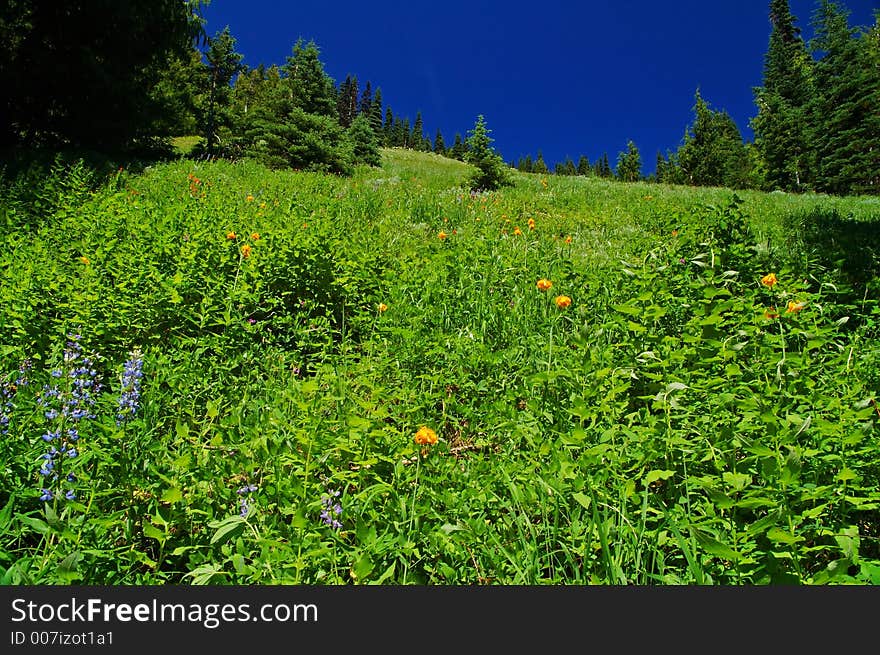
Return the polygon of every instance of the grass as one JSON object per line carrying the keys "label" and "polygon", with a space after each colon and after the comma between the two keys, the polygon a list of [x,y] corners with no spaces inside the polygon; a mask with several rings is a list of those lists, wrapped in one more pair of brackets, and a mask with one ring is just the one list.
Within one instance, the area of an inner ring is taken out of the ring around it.
{"label": "grass", "polygon": [[[468,165],[427,153],[386,149],[381,169],[359,168],[352,178],[265,169],[253,163],[175,161],[97,176],[79,165],[56,165],[42,175],[3,180],[0,292],[3,488],[0,492],[0,579],[7,584],[717,584],[721,585],[875,583],[880,579],[878,418],[877,199],[795,196],[517,174],[515,187],[476,195],[462,188]],[[119,398],[136,390],[136,411],[119,417]],[[423,425],[437,432],[437,444],[416,444],[414,436]]]}

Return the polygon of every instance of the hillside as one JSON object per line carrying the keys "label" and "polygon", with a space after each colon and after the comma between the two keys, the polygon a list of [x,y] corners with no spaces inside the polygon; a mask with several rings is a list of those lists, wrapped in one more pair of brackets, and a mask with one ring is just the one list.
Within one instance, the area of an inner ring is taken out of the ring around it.
{"label": "hillside", "polygon": [[876,198],[772,194],[518,173],[513,188],[474,194],[463,187],[469,166],[432,154],[385,148],[382,168],[359,167],[352,177],[267,169],[250,161],[168,161],[135,174],[121,169],[99,183],[81,166],[2,186],[3,230],[0,271],[4,476],[0,502],[0,579],[7,584],[278,584],[811,584],[880,582],[878,411],[880,204]]}

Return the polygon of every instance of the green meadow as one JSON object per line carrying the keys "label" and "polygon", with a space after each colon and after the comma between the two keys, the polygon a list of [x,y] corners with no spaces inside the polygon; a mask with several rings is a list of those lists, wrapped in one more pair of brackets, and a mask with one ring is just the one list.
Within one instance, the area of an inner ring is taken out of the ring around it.
{"label": "green meadow", "polygon": [[382,168],[359,167],[352,177],[267,169],[256,163],[181,159],[134,170],[97,170],[77,161],[36,168],[0,179],[0,581],[4,584],[194,584],[655,585],[880,584],[880,305],[880,200],[673,186],[512,172],[515,186],[480,194],[467,190],[468,165],[428,153],[385,149]]}

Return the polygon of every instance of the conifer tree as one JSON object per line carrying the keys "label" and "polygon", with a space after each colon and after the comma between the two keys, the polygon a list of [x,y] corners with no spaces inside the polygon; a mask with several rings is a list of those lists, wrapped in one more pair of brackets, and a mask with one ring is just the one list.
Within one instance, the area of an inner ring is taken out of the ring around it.
{"label": "conifer tree", "polygon": [[466,147],[463,141],[460,133],[455,133],[453,146],[449,149],[449,156],[454,159],[461,161],[464,161],[466,153]]}
{"label": "conifer tree", "polygon": [[387,106],[385,110],[385,117],[382,129],[382,140],[386,148],[387,147],[393,147],[393,137],[394,115],[390,106]]}
{"label": "conifer tree", "polygon": [[811,104],[812,138],[816,153],[816,188],[836,194],[880,193],[880,59],[877,38],[872,42],[870,32],[861,32],[848,26],[847,12],[835,2],[821,0],[813,19],[815,37],[811,44],[811,50],[824,53],[816,65],[817,93]]}
{"label": "conifer tree", "polygon": [[293,55],[287,57],[286,63],[283,68],[291,94],[293,105],[306,113],[336,118],[336,110],[335,87],[331,78],[327,77],[319,57],[320,51],[313,40],[305,44],[300,38],[293,47]]}
{"label": "conifer tree", "polygon": [[534,173],[541,174],[548,174],[549,170],[544,159],[541,151],[539,150],[536,158],[532,165],[532,169]]}
{"label": "conifer tree", "polygon": [[808,103],[813,93],[813,64],[790,9],[789,0],[770,0],[771,35],[764,62],[763,85],[754,90],[758,113],[752,120],[756,145],[766,165],[767,181],[771,187],[786,190],[804,190],[811,182],[812,166],[807,113]]}
{"label": "conifer tree", "polygon": [[576,174],[580,176],[587,176],[591,174],[591,169],[588,158],[584,155],[581,155],[578,161],[576,170]]}
{"label": "conifer tree", "polygon": [[633,182],[638,181],[641,177],[641,160],[639,150],[631,139],[627,144],[627,151],[619,153],[617,163],[616,177],[621,181],[628,182]]}
{"label": "conifer tree", "polygon": [[362,163],[371,166],[381,166],[381,158],[377,138],[370,124],[367,113],[361,112],[354,119],[351,126],[348,131],[349,137],[352,143],[353,151],[353,163],[357,164]]}
{"label": "conifer tree", "polygon": [[470,132],[467,141],[468,148],[467,162],[476,167],[476,171],[469,177],[469,185],[471,189],[480,190],[493,190],[503,186],[512,185],[507,167],[503,159],[495,152],[491,146],[493,139],[489,136],[490,132],[486,125],[483,115],[481,114],[477,118],[474,128]]}
{"label": "conifer tree", "polygon": [[207,112],[204,123],[204,134],[208,155],[213,154],[219,141],[218,128],[228,126],[229,120],[228,110],[231,97],[231,80],[240,69],[243,55],[235,51],[236,40],[231,34],[229,26],[227,26],[210,39],[206,53],[209,88],[208,94]]}
{"label": "conifer tree", "polygon": [[442,134],[438,127],[434,141],[433,148],[433,153],[440,155],[446,155],[446,149]]}
{"label": "conifer tree", "polygon": [[369,121],[380,143],[383,139],[382,106],[382,96],[381,89],[377,86],[369,114]]}
{"label": "conifer tree", "polygon": [[417,112],[415,120],[409,137],[410,147],[416,150],[424,150],[424,129],[422,116],[420,112]]}
{"label": "conifer tree", "polygon": [[356,77],[349,74],[340,85],[337,94],[337,108],[339,123],[346,128],[350,127],[356,114],[356,104],[358,92],[358,82]]}

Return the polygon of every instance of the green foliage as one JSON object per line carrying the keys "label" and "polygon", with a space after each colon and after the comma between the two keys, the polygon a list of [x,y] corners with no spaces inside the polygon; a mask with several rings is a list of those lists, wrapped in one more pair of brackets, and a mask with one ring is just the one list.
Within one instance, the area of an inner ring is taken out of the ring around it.
{"label": "green foliage", "polygon": [[[837,198],[616,182],[595,177],[514,175],[515,185],[483,194],[465,190],[471,166],[430,153],[383,150],[383,168],[358,167],[352,177],[268,169],[252,161],[174,161],[137,173],[98,174],[81,163],[0,179],[0,408],[8,431],[0,435],[0,580],[5,584],[645,584],[875,584],[880,567],[877,409],[880,247],[874,198]],[[60,461],[77,497],[41,501],[47,434],[69,418],[48,415],[40,400],[45,384],[69,398],[69,376],[53,377],[74,329],[101,383],[92,417],[79,423],[78,457]],[[127,421],[116,422],[126,363],[138,345],[143,358],[139,408]],[[421,425],[435,431],[436,444],[414,443]]]}
{"label": "green foliage", "polygon": [[335,87],[333,81],[325,72],[320,58],[320,51],[314,41],[305,43],[300,38],[293,47],[293,55],[286,58],[286,63],[282,68],[285,75],[285,83],[290,93],[293,106],[305,113],[328,117],[336,117]]}
{"label": "green foliage", "polygon": [[367,114],[361,113],[354,120],[348,131],[348,137],[352,144],[353,152],[353,163],[357,164],[362,163],[371,166],[381,166],[381,157],[378,144],[375,133],[372,128]]}
{"label": "green foliage", "polygon": [[636,145],[632,141],[628,141],[627,146],[627,150],[618,154],[617,166],[615,174],[618,180],[626,182],[634,182],[641,179],[641,158],[640,153]]}
{"label": "green foliage", "polygon": [[205,94],[207,98],[202,125],[208,155],[213,154],[220,140],[218,134],[219,129],[229,127],[231,122],[229,110],[231,102],[231,80],[241,69],[241,62],[243,55],[235,51],[236,41],[227,26],[208,41],[208,48],[205,53],[207,90]]}
{"label": "green foliage", "polygon": [[469,133],[467,144],[468,148],[466,158],[467,162],[477,168],[468,182],[471,189],[479,191],[494,190],[500,187],[512,184],[507,166],[501,157],[492,149],[491,144],[493,140],[489,135],[490,131],[486,126],[483,115],[478,115],[474,128]]}

